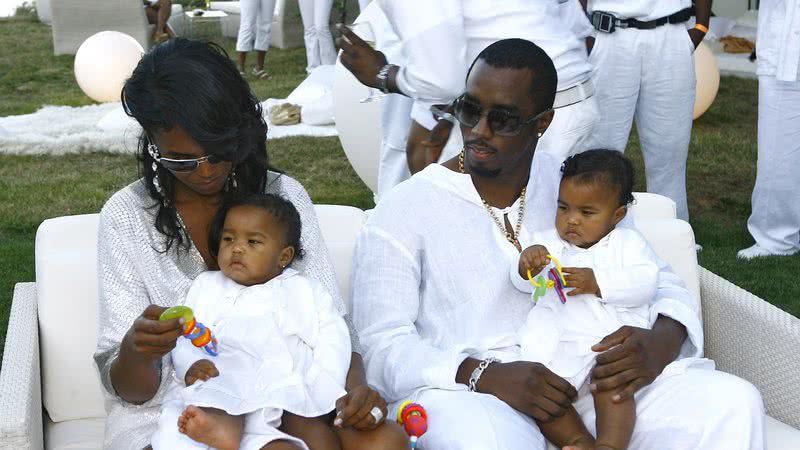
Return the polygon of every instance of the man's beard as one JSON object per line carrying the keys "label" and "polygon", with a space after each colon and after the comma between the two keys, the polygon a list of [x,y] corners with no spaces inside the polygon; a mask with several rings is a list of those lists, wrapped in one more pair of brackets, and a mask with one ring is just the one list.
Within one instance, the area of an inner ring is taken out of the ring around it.
{"label": "man's beard", "polygon": [[488,178],[495,178],[501,173],[502,169],[489,169],[481,166],[469,165],[469,169],[470,173],[474,174],[481,177]]}

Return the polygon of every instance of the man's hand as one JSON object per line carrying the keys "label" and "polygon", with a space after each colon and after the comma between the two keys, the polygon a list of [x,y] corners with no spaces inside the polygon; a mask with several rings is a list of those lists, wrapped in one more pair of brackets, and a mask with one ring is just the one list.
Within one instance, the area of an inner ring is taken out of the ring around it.
{"label": "man's hand", "polygon": [[590,386],[592,391],[603,391],[618,390],[617,394],[611,399],[615,402],[620,402],[633,397],[636,391],[650,384],[677,355],[657,334],[654,330],[645,329],[628,326],[624,326],[602,339],[599,343],[591,347],[594,352],[603,352],[597,356],[596,365],[592,372],[592,382]]}
{"label": "man's hand", "polygon": [[593,49],[596,40],[595,37],[591,36],[587,36],[585,39],[585,43],[587,52],[587,55],[590,55]]}
{"label": "man's hand", "polygon": [[[336,407],[337,413],[333,425],[342,428],[351,426],[357,430],[372,430],[385,421],[388,413],[386,403],[379,393],[365,384],[361,384],[351,389],[343,396],[336,401]],[[381,411],[383,416],[381,420],[376,422],[374,417],[370,412],[374,407],[378,407]]]}
{"label": "man's hand", "polygon": [[377,75],[381,69],[388,63],[384,54],[374,49],[345,25],[340,24],[336,26],[342,36],[337,39],[337,44],[342,50],[340,60],[345,67],[364,85],[374,88],[378,88]]}
{"label": "man's hand", "polygon": [[526,280],[528,279],[528,270],[533,277],[540,272],[546,265],[550,263],[549,252],[546,247],[537,244],[526,248],[520,255],[518,267],[519,275]]}
{"label": "man's hand", "polygon": [[601,297],[601,293],[592,269],[588,268],[563,267],[562,270],[567,287],[574,288],[566,294],[569,296],[573,296],[583,294],[592,294]]}
{"label": "man's hand", "polygon": [[205,359],[195,361],[187,371],[185,377],[185,382],[186,386],[190,386],[199,380],[206,381],[211,378],[219,376],[219,372],[212,361]]}
{"label": "man's hand", "polygon": [[704,38],[706,34],[696,28],[688,29],[688,33],[693,44],[695,49],[697,48]]}
{"label": "man's hand", "polygon": [[517,410],[526,414],[541,422],[548,422],[557,417],[563,416],[578,394],[574,387],[565,380],[552,372],[543,365],[538,363],[519,361],[518,362],[490,364],[485,370],[478,383],[478,390],[495,396]]}

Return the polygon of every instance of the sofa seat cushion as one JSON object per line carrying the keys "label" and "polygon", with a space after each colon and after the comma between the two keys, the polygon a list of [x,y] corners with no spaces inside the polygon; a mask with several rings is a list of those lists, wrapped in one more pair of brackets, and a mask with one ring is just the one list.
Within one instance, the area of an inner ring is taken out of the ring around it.
{"label": "sofa seat cushion", "polygon": [[768,416],[766,422],[767,448],[771,450],[795,450],[800,448],[800,430],[794,428],[773,418]]}
{"label": "sofa seat cushion", "polygon": [[103,446],[105,418],[81,419],[71,420],[55,423],[46,418],[45,425],[45,450],[101,450]]}

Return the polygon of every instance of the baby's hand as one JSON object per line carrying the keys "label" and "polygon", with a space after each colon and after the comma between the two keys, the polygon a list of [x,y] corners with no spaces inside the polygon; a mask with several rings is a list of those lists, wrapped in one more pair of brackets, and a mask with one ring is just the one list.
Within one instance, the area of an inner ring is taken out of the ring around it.
{"label": "baby's hand", "polygon": [[528,279],[528,270],[534,276],[540,272],[546,265],[550,263],[550,258],[548,258],[549,251],[543,245],[534,245],[527,248],[520,254],[519,263],[519,273],[522,278],[526,280]]}
{"label": "baby's hand", "polygon": [[185,377],[185,382],[186,386],[190,386],[199,380],[207,381],[210,378],[218,376],[219,372],[215,366],[214,363],[206,359],[195,361],[187,371]]}
{"label": "baby's hand", "polygon": [[588,268],[563,267],[562,270],[566,283],[566,287],[573,288],[567,295],[572,296],[583,294],[592,294],[601,297],[601,293],[592,269]]}

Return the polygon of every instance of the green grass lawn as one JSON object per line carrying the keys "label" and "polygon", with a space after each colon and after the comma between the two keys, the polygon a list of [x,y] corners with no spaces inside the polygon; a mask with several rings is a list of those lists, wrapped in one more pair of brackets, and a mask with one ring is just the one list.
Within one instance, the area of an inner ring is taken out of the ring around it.
{"label": "green grass lawn", "polygon": [[[755,179],[757,84],[752,80],[723,78],[717,99],[708,112],[695,123],[690,151],[688,180],[690,209],[697,240],[706,247],[699,257],[702,265],[796,316],[800,313],[800,286],[795,278],[800,271],[800,256],[781,258],[765,258],[749,262],[736,261],[735,252],[752,243],[745,226],[750,210],[750,194]],[[95,153],[52,157],[36,156],[0,156],[0,353],[3,345],[14,283],[34,280],[33,248],[36,228],[46,218],[64,215],[97,212],[110,194],[138,177],[134,156]],[[71,56],[53,57],[50,29],[28,18],[0,19],[0,102],[0,116],[31,113],[44,105],[84,105],[93,103],[79,89],[73,78]],[[268,147],[273,163],[301,181],[316,202],[354,205],[363,208],[372,207],[372,196],[348,164],[337,138],[314,138],[298,137],[270,141]],[[269,51],[267,65],[274,77],[269,81],[249,79],[259,98],[284,97],[305,77],[303,49]],[[641,156],[637,136],[633,133],[628,152],[638,169],[637,190],[644,190]],[[220,42],[232,53],[233,41]]]}

